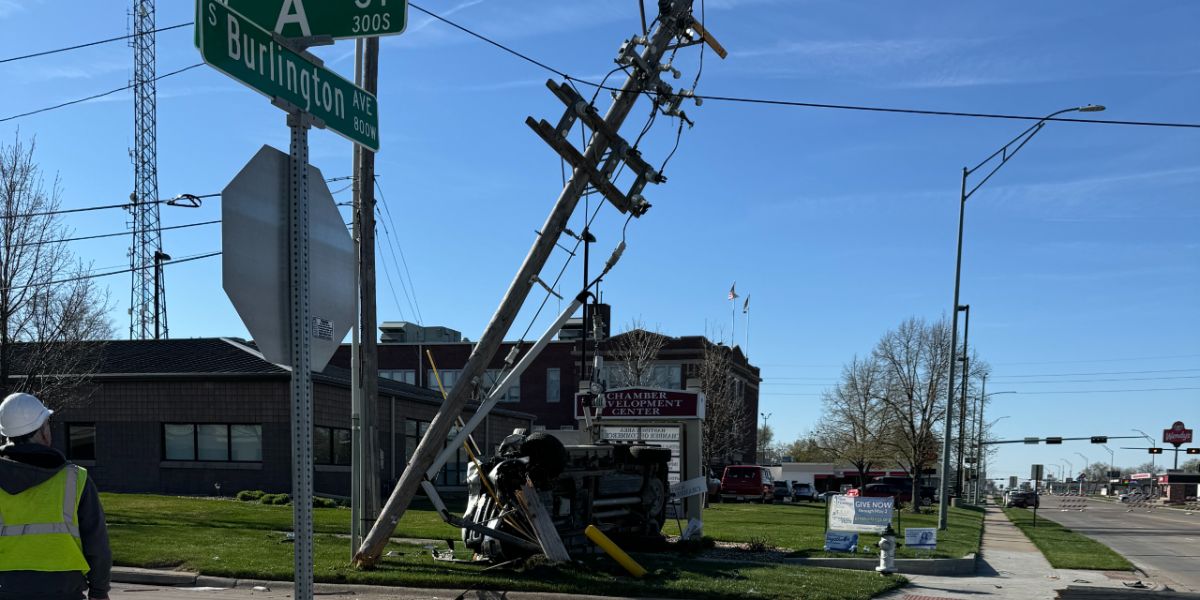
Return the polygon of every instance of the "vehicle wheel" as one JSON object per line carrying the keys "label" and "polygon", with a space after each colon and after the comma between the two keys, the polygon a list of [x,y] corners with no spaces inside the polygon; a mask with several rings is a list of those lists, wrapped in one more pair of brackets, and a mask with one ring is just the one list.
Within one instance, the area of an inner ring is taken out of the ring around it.
{"label": "vehicle wheel", "polygon": [[523,443],[521,449],[521,455],[529,457],[529,466],[528,473],[530,478],[539,489],[545,489],[549,486],[549,482],[557,478],[567,463],[567,456],[565,448],[561,441],[554,437],[543,432],[537,432],[528,436]]}

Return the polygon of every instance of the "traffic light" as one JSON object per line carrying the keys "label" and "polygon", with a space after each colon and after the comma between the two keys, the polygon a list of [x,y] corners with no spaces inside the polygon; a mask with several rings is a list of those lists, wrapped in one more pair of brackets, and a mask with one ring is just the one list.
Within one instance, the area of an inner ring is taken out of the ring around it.
{"label": "traffic light", "polygon": [[1151,454],[1161,454],[1163,453],[1163,449],[1158,447],[1153,447],[1148,449],[1148,453]]}
{"label": "traffic light", "polygon": [[1090,443],[1095,444],[1105,444],[1108,440],[1107,436],[1092,436],[1090,439]]}
{"label": "traffic light", "polygon": [[1187,449],[1186,450],[1186,454],[1192,455],[1196,454],[1200,454],[1200,448],[1189,448]]}
{"label": "traffic light", "polygon": [[1047,445],[1056,444],[1062,444],[1062,437],[1048,437],[1044,439]]}

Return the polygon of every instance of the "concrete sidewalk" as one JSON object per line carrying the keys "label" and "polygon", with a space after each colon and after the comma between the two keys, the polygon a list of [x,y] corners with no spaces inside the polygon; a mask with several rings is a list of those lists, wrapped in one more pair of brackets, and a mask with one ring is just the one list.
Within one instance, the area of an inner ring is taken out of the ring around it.
{"label": "concrete sidewalk", "polygon": [[975,575],[968,577],[945,577],[914,575],[905,575],[912,583],[904,588],[881,597],[890,600],[912,600],[1010,598],[1054,600],[1058,591],[1070,585],[1125,590],[1123,583],[1137,581],[1139,577],[1129,573],[1056,569],[1051,566],[1041,553],[1018,528],[1014,526],[998,507],[989,506],[986,513],[985,526],[980,555]]}

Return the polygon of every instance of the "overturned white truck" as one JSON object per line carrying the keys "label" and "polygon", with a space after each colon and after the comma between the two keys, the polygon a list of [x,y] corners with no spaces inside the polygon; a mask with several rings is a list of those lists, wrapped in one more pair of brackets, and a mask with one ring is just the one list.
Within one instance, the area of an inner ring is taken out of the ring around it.
{"label": "overturned white truck", "polygon": [[645,444],[602,443],[567,445],[549,432],[527,434],[519,432],[505,438],[494,456],[468,468],[469,501],[461,522],[463,542],[480,557],[491,560],[506,560],[526,556],[539,550],[516,540],[527,537],[529,526],[521,521],[516,494],[528,480],[536,491],[541,504],[549,514],[566,550],[572,554],[590,552],[594,547],[583,534],[587,525],[594,525],[613,538],[631,547],[645,547],[661,541],[669,493],[667,476],[671,449]]}

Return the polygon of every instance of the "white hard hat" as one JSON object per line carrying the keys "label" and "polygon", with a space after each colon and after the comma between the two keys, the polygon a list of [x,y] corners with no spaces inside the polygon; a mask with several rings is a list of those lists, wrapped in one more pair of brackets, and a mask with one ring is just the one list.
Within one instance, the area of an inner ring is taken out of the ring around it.
{"label": "white hard hat", "polygon": [[6,397],[0,404],[0,435],[10,438],[22,436],[38,431],[54,412],[46,408],[40,400],[34,396],[26,393],[14,393]]}

